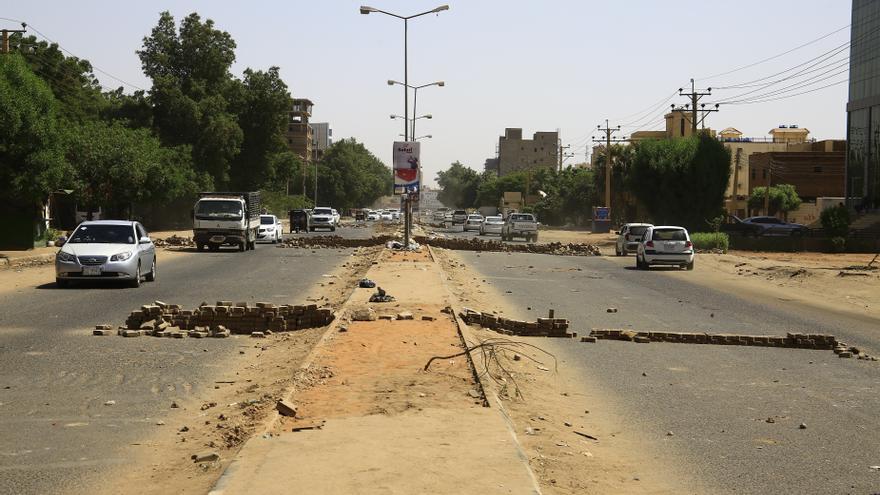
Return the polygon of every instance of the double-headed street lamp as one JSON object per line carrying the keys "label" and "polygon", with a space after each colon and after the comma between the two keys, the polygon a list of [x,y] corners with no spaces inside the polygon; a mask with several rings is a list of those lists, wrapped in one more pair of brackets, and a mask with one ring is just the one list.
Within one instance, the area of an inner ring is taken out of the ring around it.
{"label": "double-headed street lamp", "polygon": [[[433,136],[429,134],[430,135],[426,135],[415,137],[411,137],[412,142],[413,141],[417,141],[424,138],[431,139]],[[404,137],[404,134],[400,134],[397,136]]]}
{"label": "double-headed street lamp", "polygon": [[[366,15],[372,13],[382,13],[400,19],[404,21],[404,84],[405,105],[404,118],[407,119],[409,114],[408,107],[408,91],[409,87],[408,82],[408,20],[425,15],[433,13],[438,13],[449,9],[449,5],[442,5],[431,10],[408,16],[403,16],[367,6],[360,6],[360,13]],[[405,123],[405,140],[408,140],[409,127],[408,120]]]}
{"label": "double-headed street lamp", "polygon": [[[401,82],[393,80],[388,80],[387,82],[390,87],[396,84],[404,86],[406,88],[413,89],[414,93],[413,110],[413,116],[415,116],[417,111],[417,93],[419,89],[431,86],[436,86],[441,87],[445,86],[445,81],[438,81],[422,85],[416,86],[411,86]],[[410,134],[414,136],[416,126],[415,122],[416,118],[413,118],[412,126]]]}

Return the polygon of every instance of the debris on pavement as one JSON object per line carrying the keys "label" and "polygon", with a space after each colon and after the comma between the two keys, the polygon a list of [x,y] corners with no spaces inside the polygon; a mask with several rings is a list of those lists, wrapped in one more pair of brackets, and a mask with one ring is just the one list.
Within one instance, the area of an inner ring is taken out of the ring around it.
{"label": "debris on pavement", "polygon": [[377,319],[377,315],[373,309],[369,307],[361,307],[353,310],[351,314],[351,320],[356,321],[374,321]]}
{"label": "debris on pavement", "polygon": [[359,281],[359,287],[362,288],[375,288],[377,284],[373,281],[369,279],[364,278]]}
{"label": "debris on pavement", "polygon": [[565,337],[569,338],[576,337],[577,333],[568,333],[569,321],[563,318],[554,318],[551,310],[549,318],[538,318],[536,322],[521,321],[499,316],[495,314],[477,311],[464,307],[460,315],[467,324],[474,324],[510,335],[545,337]]}
{"label": "debris on pavement", "polygon": [[210,462],[214,462],[220,460],[220,454],[216,452],[206,452],[208,453],[194,454],[191,457],[195,463]]}
{"label": "debris on pavement", "polygon": [[247,334],[288,331],[326,326],[331,323],[335,317],[331,308],[319,307],[315,304],[303,305],[278,305],[266,302],[259,302],[252,306],[245,302],[218,301],[215,305],[202,304],[194,310],[186,310],[177,304],[158,302],[142,306],[140,310],[132,311],[125,322],[125,326],[119,330],[119,335],[130,337],[144,335],[181,338],[228,337],[231,333],[240,334]]}
{"label": "debris on pavement", "polygon": [[278,400],[276,404],[276,408],[279,413],[284,416],[291,417],[295,417],[297,413],[297,406],[286,400]]}
{"label": "debris on pavement", "polygon": [[153,241],[154,246],[159,247],[194,247],[195,243],[191,237],[173,235],[165,239],[161,238],[155,239]]}
{"label": "debris on pavement", "polygon": [[380,287],[377,287],[377,291],[370,297],[369,302],[392,302],[396,299],[392,296],[387,294],[385,290]]}
{"label": "debris on pavement", "polygon": [[598,441],[598,438],[595,437],[586,433],[578,431],[573,431],[575,434],[592,440],[597,441]]}

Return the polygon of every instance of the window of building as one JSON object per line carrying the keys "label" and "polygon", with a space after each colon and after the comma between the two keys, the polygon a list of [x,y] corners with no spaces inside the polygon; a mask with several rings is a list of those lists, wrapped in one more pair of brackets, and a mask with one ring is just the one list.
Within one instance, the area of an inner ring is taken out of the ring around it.
{"label": "window of building", "polygon": [[680,122],[680,135],[683,136],[685,135],[685,123],[684,119],[681,119]]}

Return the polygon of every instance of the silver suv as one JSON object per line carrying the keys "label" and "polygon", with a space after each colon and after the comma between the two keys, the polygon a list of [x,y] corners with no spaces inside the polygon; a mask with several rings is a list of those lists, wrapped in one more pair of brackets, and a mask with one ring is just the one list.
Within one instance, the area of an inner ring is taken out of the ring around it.
{"label": "silver suv", "polygon": [[156,281],[156,259],[155,248],[145,229],[139,222],[104,220],[104,221],[84,221],[74,230],[69,239],[61,238],[61,248],[56,255],[55,263],[57,287],[64,288],[73,280],[116,280],[127,281],[132,287],[138,287],[142,280]]}

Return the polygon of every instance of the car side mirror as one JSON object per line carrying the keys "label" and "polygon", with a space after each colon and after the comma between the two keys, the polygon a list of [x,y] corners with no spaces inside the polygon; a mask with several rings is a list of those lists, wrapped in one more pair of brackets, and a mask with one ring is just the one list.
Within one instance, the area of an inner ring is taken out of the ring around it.
{"label": "car side mirror", "polygon": [[146,244],[151,243],[151,239],[147,236],[143,236],[145,237],[141,237],[139,241],[140,244]]}
{"label": "car side mirror", "polygon": [[67,241],[67,237],[65,236],[59,236],[55,241],[55,245],[56,247],[60,247],[64,245]]}

